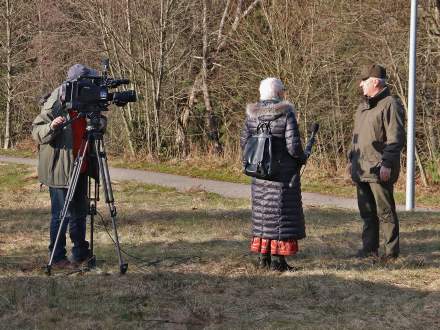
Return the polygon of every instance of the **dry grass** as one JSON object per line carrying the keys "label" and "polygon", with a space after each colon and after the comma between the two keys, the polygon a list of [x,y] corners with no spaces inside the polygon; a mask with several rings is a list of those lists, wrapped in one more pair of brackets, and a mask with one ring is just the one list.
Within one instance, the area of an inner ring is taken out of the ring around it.
{"label": "dry grass", "polygon": [[[144,328],[161,329],[282,329],[303,328],[308,329],[439,328],[440,292],[440,214],[401,214],[402,257],[393,264],[375,263],[371,260],[362,261],[349,257],[359,246],[360,222],[356,213],[332,209],[310,208],[306,210],[308,238],[300,243],[300,253],[290,261],[301,270],[283,275],[257,269],[253,264],[255,257],[248,252],[250,224],[249,201],[227,199],[201,191],[182,193],[154,186],[120,183],[114,185],[119,217],[119,228],[123,249],[140,259],[129,259],[129,273],[119,277],[114,249],[102,225],[96,229],[96,253],[99,265],[95,271],[70,274],[59,272],[50,277],[45,276],[40,268],[46,263],[49,216],[49,200],[47,191],[40,191],[33,175],[24,166],[0,165],[0,329],[42,329],[65,328],[94,329]],[[107,209],[101,203],[99,207],[108,223]]]}

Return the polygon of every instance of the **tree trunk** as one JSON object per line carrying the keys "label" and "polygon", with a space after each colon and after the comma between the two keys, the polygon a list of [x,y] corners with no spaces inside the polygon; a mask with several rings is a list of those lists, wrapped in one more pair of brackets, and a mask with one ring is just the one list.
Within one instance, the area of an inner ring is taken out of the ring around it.
{"label": "tree trunk", "polygon": [[202,39],[203,44],[202,59],[202,88],[204,99],[205,108],[206,114],[206,126],[208,130],[208,138],[212,141],[215,153],[218,154],[222,153],[222,147],[220,142],[218,129],[211,103],[207,80],[208,68],[208,39],[207,16],[207,5],[206,0],[203,0],[203,19],[202,24],[203,28]]}
{"label": "tree trunk", "polygon": [[12,92],[12,74],[11,76],[12,68],[12,63],[11,58],[12,54],[11,35],[11,7],[10,0],[5,0],[6,10],[6,20],[5,24],[6,28],[6,70],[7,68],[6,77],[6,96],[5,133],[3,149],[8,149],[11,143],[10,139],[11,135],[11,117],[12,101],[13,97]]}
{"label": "tree trunk", "polygon": [[[133,55],[133,38],[132,34],[131,11],[131,0],[126,0],[126,6],[125,11],[126,9],[127,32],[128,36],[127,37],[127,51],[129,56],[132,57]],[[129,119],[130,125],[126,125],[130,131],[130,141],[132,136],[133,124],[133,105],[129,102],[126,106],[126,110],[129,115]],[[134,65],[132,61],[129,68],[130,89],[135,90],[134,81]],[[133,156],[135,153],[135,149],[131,140],[131,144],[130,148]],[[127,89],[124,87],[125,91]],[[119,73],[122,74],[122,72]]]}
{"label": "tree trunk", "polygon": [[[151,120],[150,116],[149,97],[148,80],[149,82],[148,76],[149,76],[148,72],[144,69],[144,76],[143,74],[144,82],[144,112],[146,124],[145,130],[148,155],[149,153],[150,157],[153,153],[152,145],[151,130]],[[146,46],[143,34],[141,34],[142,53],[142,57],[143,65],[146,69],[147,65],[147,57],[145,51]]]}
{"label": "tree trunk", "polygon": [[[182,112],[179,118],[178,132],[176,141],[182,150],[186,149],[184,144],[187,142],[186,133],[186,128],[189,127],[189,115],[192,111],[196,94],[201,91],[205,94],[207,90],[209,105],[210,104],[208,84],[209,76],[212,75],[217,65],[213,65],[208,69],[207,62],[205,68],[203,62],[200,72],[195,76],[193,84],[189,90],[189,94],[187,98],[188,105],[182,108]],[[256,6],[262,1],[260,0],[254,0],[247,8],[244,12],[242,12],[243,0],[238,0],[234,19],[228,33],[222,33],[225,29],[225,24],[229,7],[232,2],[228,0],[225,6],[219,25],[217,36],[217,43],[215,51],[212,57],[210,59],[209,57],[210,63],[214,63],[218,55],[226,46],[227,40],[237,29],[241,20],[251,13]],[[202,34],[208,36],[207,32],[206,13],[206,0],[203,0],[203,11],[204,21],[203,25],[206,25],[206,32],[202,32]],[[207,117],[206,124],[211,133],[210,125],[217,127],[213,115],[211,118]],[[214,142],[217,138],[219,142],[219,137],[214,136]],[[207,56],[203,56],[202,61],[203,59],[207,60]],[[206,84],[206,90],[204,87],[203,79]],[[218,133],[218,128],[213,130],[213,131]],[[220,142],[217,147],[222,148]],[[205,107],[207,102],[205,98]],[[205,48],[205,41],[203,46]],[[208,43],[206,40],[206,46]]]}
{"label": "tree trunk", "polygon": [[[116,63],[119,67],[119,72],[121,72],[120,66],[120,62],[116,46],[113,37],[112,39],[108,30],[107,31],[107,26],[102,6],[98,9],[99,15],[100,20],[98,26],[100,27],[101,31],[102,40],[104,47],[107,51],[108,57],[110,57],[110,49],[107,42],[107,38],[110,38],[116,60]],[[123,121],[125,130],[126,131],[129,148],[131,155],[133,156],[135,155],[135,151],[132,140],[130,124],[124,114],[124,111],[120,111],[121,117]],[[128,111],[128,117],[131,118],[131,113],[129,108]],[[111,67],[110,69],[113,75],[113,68]]]}
{"label": "tree trunk", "polygon": [[39,91],[42,96],[44,94],[43,73],[43,25],[42,21],[41,12],[43,4],[42,0],[38,1],[38,39],[39,37],[38,44],[39,49],[38,52],[38,63],[39,85]]}
{"label": "tree trunk", "polygon": [[164,69],[165,48],[166,28],[167,20],[166,13],[168,9],[165,12],[165,5],[164,0],[161,0],[160,7],[160,16],[159,39],[159,57],[157,65],[156,70],[154,69],[151,58],[151,46],[150,49],[150,53],[151,71],[156,72],[156,76],[152,76],[153,102],[154,116],[154,121],[155,127],[154,127],[156,146],[156,153],[159,154],[161,149],[161,124],[160,120],[161,102],[162,104],[161,95],[162,84]]}

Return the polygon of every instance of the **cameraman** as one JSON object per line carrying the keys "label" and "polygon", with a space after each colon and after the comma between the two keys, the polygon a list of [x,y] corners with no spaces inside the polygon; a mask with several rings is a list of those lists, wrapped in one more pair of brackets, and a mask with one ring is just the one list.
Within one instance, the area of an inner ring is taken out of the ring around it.
{"label": "cameraman", "polygon": [[[50,241],[49,250],[51,254],[61,222],[60,216],[66,197],[69,178],[72,172],[75,159],[81,146],[82,141],[86,131],[86,118],[77,119],[70,125],[60,128],[62,124],[78,115],[76,110],[66,110],[61,100],[61,86],[58,86],[43,102],[41,112],[34,120],[32,126],[32,137],[39,145],[39,156],[38,173],[39,181],[49,187],[51,206]],[[84,159],[73,198],[68,209],[54,254],[52,265],[56,268],[74,268],[80,263],[88,259],[90,253],[89,244],[86,240],[86,218],[88,210],[87,179],[88,161]],[[75,64],[68,70],[67,80],[72,81],[86,75],[98,75],[97,71],[80,64]],[[68,223],[70,238],[73,244],[71,258],[67,260],[66,251],[66,233]]]}

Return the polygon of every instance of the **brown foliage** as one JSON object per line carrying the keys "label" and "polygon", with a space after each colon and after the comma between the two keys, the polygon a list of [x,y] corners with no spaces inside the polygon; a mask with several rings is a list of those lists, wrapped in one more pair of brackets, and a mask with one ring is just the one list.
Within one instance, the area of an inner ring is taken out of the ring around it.
{"label": "brown foliage", "polygon": [[[175,0],[73,1],[64,2],[33,0],[13,3],[30,14],[19,16],[23,22],[12,37],[21,44],[15,48],[17,59],[13,77],[20,85],[13,98],[12,143],[16,144],[28,133],[29,123],[37,110],[35,98],[42,93],[49,91],[62,81],[69,66],[79,61],[99,69],[100,58],[110,57],[112,75],[130,78],[140,97],[138,103],[112,113],[108,139],[112,151],[168,157],[187,156],[196,151],[206,152],[223,150],[225,154],[238,154],[238,135],[244,116],[244,105],[257,99],[259,81],[266,76],[279,76],[286,84],[289,99],[296,104],[304,134],[313,121],[319,121],[321,125],[317,159],[328,168],[336,168],[343,162],[350,138],[353,112],[359,100],[357,75],[360,66],[367,61],[375,61],[387,66],[393,91],[405,102],[407,93],[408,31],[409,27],[409,2],[401,0],[384,2],[377,0],[362,1],[336,0],[329,1],[241,0],[179,1]],[[438,173],[439,141],[440,133],[438,118],[440,91],[439,65],[440,25],[438,0],[419,1],[417,109],[417,147],[423,163]],[[4,48],[5,28],[1,25],[0,37]],[[2,95],[0,101],[1,117],[6,100]],[[4,139],[4,126],[2,122],[0,138]],[[0,90],[5,96],[5,84],[1,84]],[[0,55],[4,64],[5,51]]]}

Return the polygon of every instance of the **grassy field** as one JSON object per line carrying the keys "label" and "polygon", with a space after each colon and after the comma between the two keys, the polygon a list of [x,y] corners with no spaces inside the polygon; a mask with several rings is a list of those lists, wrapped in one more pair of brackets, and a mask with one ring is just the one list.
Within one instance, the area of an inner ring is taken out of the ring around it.
{"label": "grassy field", "polygon": [[[51,278],[44,275],[42,268],[47,261],[49,202],[47,190],[40,191],[34,173],[25,166],[0,164],[0,329],[121,329],[317,329],[370,329],[375,328],[438,329],[440,325],[440,214],[400,213],[402,256],[397,262],[390,264],[352,258],[351,254],[359,247],[361,225],[357,213],[336,209],[306,208],[307,238],[300,242],[300,253],[289,262],[299,268],[298,272],[281,274],[256,269],[254,256],[248,250],[250,237],[249,200],[227,199],[201,191],[179,192],[169,189],[126,182],[114,184],[122,248],[137,259],[127,257],[130,271],[124,276],[119,275],[114,248],[101,222],[97,219],[96,240],[97,269],[87,272],[56,272]],[[109,224],[108,213],[102,202],[99,208],[104,216],[104,223]]]}

